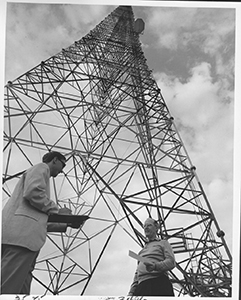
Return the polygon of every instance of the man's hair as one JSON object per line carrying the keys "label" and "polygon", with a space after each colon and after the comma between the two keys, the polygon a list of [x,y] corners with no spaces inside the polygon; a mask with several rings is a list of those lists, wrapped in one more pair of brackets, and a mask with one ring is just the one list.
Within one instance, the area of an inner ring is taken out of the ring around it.
{"label": "man's hair", "polygon": [[60,153],[56,151],[51,151],[47,153],[42,157],[42,162],[47,163],[52,161],[54,157],[56,157],[61,160],[65,160],[64,161],[66,160],[65,156]]}

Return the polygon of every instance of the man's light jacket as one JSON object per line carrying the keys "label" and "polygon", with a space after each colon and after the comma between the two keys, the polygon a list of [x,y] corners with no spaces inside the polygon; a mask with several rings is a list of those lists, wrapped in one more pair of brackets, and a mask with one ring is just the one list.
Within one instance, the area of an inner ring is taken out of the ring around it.
{"label": "man's light jacket", "polygon": [[47,225],[48,215],[51,213],[58,213],[59,210],[54,201],[50,200],[50,185],[49,181],[50,177],[50,170],[48,165],[44,163],[39,163],[26,171],[20,179],[15,188],[11,197],[3,208],[2,215],[2,243],[25,247],[33,251],[39,251],[45,242],[47,233]]}

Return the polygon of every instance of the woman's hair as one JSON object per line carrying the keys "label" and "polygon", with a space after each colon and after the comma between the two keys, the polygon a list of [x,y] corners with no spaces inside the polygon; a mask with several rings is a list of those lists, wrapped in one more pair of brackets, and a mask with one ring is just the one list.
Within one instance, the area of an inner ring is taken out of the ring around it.
{"label": "woman's hair", "polygon": [[61,160],[66,160],[65,156],[60,153],[56,151],[51,151],[47,153],[42,157],[42,162],[47,163],[52,161],[54,157],[56,157]]}

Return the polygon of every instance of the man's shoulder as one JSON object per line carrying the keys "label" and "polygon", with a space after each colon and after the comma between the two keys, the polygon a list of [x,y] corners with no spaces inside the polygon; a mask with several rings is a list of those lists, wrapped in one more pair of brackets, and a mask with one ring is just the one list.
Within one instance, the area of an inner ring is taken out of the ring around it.
{"label": "man's shoulder", "polygon": [[28,170],[41,169],[47,169],[48,167],[49,166],[45,163],[41,162],[39,163],[38,163],[30,167]]}
{"label": "man's shoulder", "polygon": [[49,170],[49,168],[47,164],[45,163],[40,162],[40,163],[34,165],[29,168],[26,172],[28,174],[43,173],[44,175],[44,173],[48,174]]}

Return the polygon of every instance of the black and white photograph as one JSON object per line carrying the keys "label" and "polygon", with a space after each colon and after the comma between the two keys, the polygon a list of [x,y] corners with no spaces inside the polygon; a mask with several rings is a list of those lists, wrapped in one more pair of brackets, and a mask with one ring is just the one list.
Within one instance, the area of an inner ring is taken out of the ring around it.
{"label": "black and white photograph", "polygon": [[238,80],[240,60],[240,51],[238,35],[240,4],[235,2],[161,1],[31,1],[7,1],[2,4],[2,63],[1,67],[2,105],[2,147],[1,166],[2,170],[1,261],[1,299],[15,299],[15,294],[30,300],[32,295],[48,299],[52,296],[70,296],[95,297],[100,300],[115,299],[148,299],[152,297],[208,297],[238,299],[239,292],[240,196],[240,84]]}

